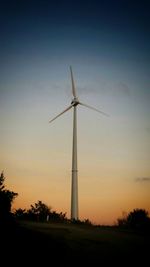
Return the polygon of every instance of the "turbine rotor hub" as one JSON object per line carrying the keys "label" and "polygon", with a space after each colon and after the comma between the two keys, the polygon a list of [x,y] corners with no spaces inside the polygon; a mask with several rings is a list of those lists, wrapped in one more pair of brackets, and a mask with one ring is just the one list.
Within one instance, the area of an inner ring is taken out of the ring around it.
{"label": "turbine rotor hub", "polygon": [[76,106],[80,103],[79,102],[78,98],[74,98],[71,103],[71,105]]}

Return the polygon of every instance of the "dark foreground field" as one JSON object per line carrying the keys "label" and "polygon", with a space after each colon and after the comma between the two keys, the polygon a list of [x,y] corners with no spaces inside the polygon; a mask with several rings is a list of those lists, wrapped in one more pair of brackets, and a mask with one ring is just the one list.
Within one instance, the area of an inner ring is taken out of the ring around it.
{"label": "dark foreground field", "polygon": [[108,264],[120,266],[146,266],[149,261],[150,243],[150,236],[142,233],[137,233],[126,231],[122,231],[113,227],[89,227],[76,225],[66,224],[35,223],[29,222],[22,222],[16,224],[1,228],[1,241],[0,239],[1,247],[1,263],[4,259],[3,267],[8,264],[14,266],[45,266],[72,266],[76,265],[81,266],[104,266]]}

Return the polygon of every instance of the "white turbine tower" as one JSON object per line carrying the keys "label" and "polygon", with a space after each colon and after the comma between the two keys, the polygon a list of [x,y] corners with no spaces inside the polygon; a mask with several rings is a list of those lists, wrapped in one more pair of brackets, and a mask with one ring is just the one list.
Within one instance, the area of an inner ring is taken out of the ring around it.
{"label": "white turbine tower", "polygon": [[73,108],[73,138],[72,157],[72,176],[71,195],[71,220],[76,220],[79,218],[78,215],[78,178],[77,159],[77,106],[80,105],[84,106],[100,113],[104,115],[108,116],[107,114],[101,111],[86,104],[80,102],[77,96],[76,91],[75,84],[74,82],[72,69],[70,66],[71,77],[72,89],[73,99],[70,106],[68,107],[63,111],[55,117],[49,121],[50,123],[66,112],[72,108]]}

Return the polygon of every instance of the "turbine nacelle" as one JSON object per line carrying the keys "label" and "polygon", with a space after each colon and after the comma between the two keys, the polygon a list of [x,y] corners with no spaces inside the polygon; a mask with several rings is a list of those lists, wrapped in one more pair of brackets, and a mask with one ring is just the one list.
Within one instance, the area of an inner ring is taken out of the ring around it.
{"label": "turbine nacelle", "polygon": [[76,97],[72,100],[71,105],[74,106],[78,106],[76,105],[80,104],[78,98]]}

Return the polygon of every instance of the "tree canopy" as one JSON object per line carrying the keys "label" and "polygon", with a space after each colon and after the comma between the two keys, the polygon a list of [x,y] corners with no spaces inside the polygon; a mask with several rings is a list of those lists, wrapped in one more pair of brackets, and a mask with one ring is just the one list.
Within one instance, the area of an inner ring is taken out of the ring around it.
{"label": "tree canopy", "polygon": [[147,211],[144,209],[139,209],[137,208],[130,212],[126,215],[121,218],[118,219],[118,226],[131,228],[132,229],[141,230],[145,230],[150,228],[150,218]]}
{"label": "tree canopy", "polygon": [[0,179],[0,219],[1,221],[6,220],[10,217],[11,212],[11,208],[13,200],[14,200],[16,196],[17,197],[18,194],[5,188],[4,181],[5,181],[5,177],[3,172],[1,172]]}
{"label": "tree canopy", "polygon": [[26,210],[24,209],[20,209],[20,208],[15,211],[15,214],[16,218],[21,219],[23,219],[44,222],[44,221],[48,221],[61,222],[67,220],[66,215],[66,213],[61,213],[63,212],[57,213],[56,211],[52,211],[51,207],[50,207],[44,203],[40,200],[37,201],[37,202],[32,205],[30,205],[30,209]]}
{"label": "tree canopy", "polygon": [[46,204],[41,201],[39,201],[33,205],[30,206],[32,207],[28,210],[28,214],[29,214],[34,218],[35,218],[40,221],[44,221],[45,220],[46,222],[46,219],[50,212],[51,208],[46,205]]}

